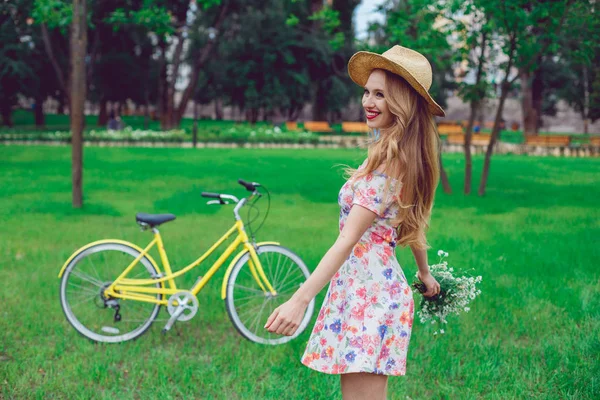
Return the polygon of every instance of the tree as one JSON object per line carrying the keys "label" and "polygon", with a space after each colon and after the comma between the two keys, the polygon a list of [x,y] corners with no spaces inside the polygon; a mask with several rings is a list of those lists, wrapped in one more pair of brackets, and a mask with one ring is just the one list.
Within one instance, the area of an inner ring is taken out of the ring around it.
{"label": "tree", "polygon": [[[284,114],[288,120],[294,120],[307,102],[314,100],[317,89],[323,98],[318,101],[325,104],[321,111],[325,114],[339,110],[347,104],[348,87],[343,80],[348,78],[344,67],[339,76],[333,69],[341,62],[345,67],[346,60],[335,53],[341,50],[345,37],[334,30],[341,26],[336,23],[337,15],[329,9],[320,8],[315,12],[308,1],[284,2],[273,0],[263,1],[249,0],[239,1],[231,5],[229,16],[223,24],[221,39],[213,55],[201,72],[195,96],[196,100],[204,104],[214,100],[216,106],[226,102],[245,114],[248,121],[255,122],[260,119],[272,119],[276,113]],[[201,26],[191,28],[191,38],[189,59],[207,41]]]}
{"label": "tree", "polygon": [[[489,85],[487,81],[486,66],[491,56],[492,35],[489,19],[484,10],[478,7],[476,1],[464,2],[460,1],[451,8],[449,17],[453,22],[454,30],[461,35],[461,49],[463,56],[463,60],[467,62],[468,68],[463,75],[467,75],[470,71],[475,71],[475,79],[473,84],[463,81],[458,86],[458,93],[470,106],[469,118],[465,130],[465,141],[464,145],[465,157],[465,167],[464,194],[468,195],[471,191],[472,168],[471,145],[472,134],[475,118],[479,111],[482,103],[487,96]],[[462,18],[454,18],[458,14]]]}
{"label": "tree", "polygon": [[0,6],[0,41],[1,45],[0,50],[0,114],[3,124],[10,127],[13,125],[12,118],[12,109],[17,101],[17,95],[27,87],[26,82],[35,77],[35,72],[28,61],[32,51],[32,39],[26,23],[26,12],[27,4],[23,1],[11,3],[3,2]]}
{"label": "tree", "polygon": [[[600,22],[595,2],[590,0],[582,0],[573,4],[565,22],[564,32],[559,37],[560,42],[555,57],[542,65],[542,69],[545,73],[540,77],[541,85],[546,89],[544,93],[548,93],[555,98],[562,98],[579,113],[584,121],[584,133],[588,133],[589,122],[593,122],[600,117],[600,70],[598,66],[600,61],[600,48],[597,44],[600,40]],[[569,84],[565,85],[566,80]]]}
{"label": "tree", "polygon": [[[541,55],[552,53],[558,42],[557,37],[563,26],[565,16],[569,11],[572,0],[547,2],[540,0],[533,2],[522,0],[502,0],[499,5],[493,0],[481,0],[481,5],[487,12],[496,31],[501,37],[501,46],[508,60],[501,65],[504,76],[500,85],[501,91],[491,136],[486,152],[478,193],[480,197],[484,195],[488,177],[493,149],[499,134],[505,100],[512,85],[525,72],[529,73],[534,70]],[[512,75],[513,67],[517,69],[519,73]]]}
{"label": "tree", "polygon": [[86,97],[86,75],[85,60],[87,44],[87,23],[86,0],[73,0],[73,14],[71,36],[71,78],[70,105],[72,144],[72,159],[73,207],[77,208],[81,208],[83,204],[82,187],[83,145],[84,112],[84,108]]}

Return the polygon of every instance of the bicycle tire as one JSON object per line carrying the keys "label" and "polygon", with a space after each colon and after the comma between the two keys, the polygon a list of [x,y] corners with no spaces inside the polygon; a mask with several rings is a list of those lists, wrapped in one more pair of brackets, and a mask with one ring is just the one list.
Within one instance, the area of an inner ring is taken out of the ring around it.
{"label": "bicycle tire", "polygon": [[[106,242],[83,249],[68,264],[63,274],[60,285],[60,302],[68,322],[82,335],[94,341],[104,343],[117,343],[132,340],[140,336],[148,330],[158,315],[161,306],[158,304],[132,300],[115,299],[120,309],[121,320],[117,321],[115,317],[116,310],[111,307],[106,307],[102,295],[102,288],[113,281],[140,253],[137,249],[121,243],[112,242]],[[141,279],[147,279],[157,276],[158,272],[153,264],[146,257],[142,257],[129,274],[128,278]],[[143,308],[143,316],[141,321],[127,319],[134,311]],[[99,271],[94,263],[94,259],[100,260],[104,258],[104,266]],[[91,263],[93,275],[86,273],[85,267]],[[162,295],[157,293],[156,299],[161,301]],[[162,283],[156,283],[156,288],[162,288]],[[77,297],[78,289],[82,294]],[[135,328],[129,330],[130,325]],[[126,327],[126,332],[121,331]],[[96,316],[99,322],[95,321]]]}
{"label": "bicycle tire", "polygon": [[[264,271],[271,284],[278,293],[275,297],[265,294],[256,283],[250,272],[248,264],[251,255],[247,253],[238,260],[232,269],[227,282],[225,303],[228,314],[234,326],[241,335],[247,339],[256,343],[274,345],[286,343],[296,338],[306,329],[314,311],[314,298],[308,305],[302,320],[296,332],[291,336],[282,336],[268,332],[264,327],[267,319],[274,309],[288,300],[302,283],[310,276],[310,272],[300,257],[281,245],[259,245],[256,250]],[[258,308],[257,316],[253,314],[254,310],[253,305]],[[246,317],[253,316],[251,323]],[[278,265],[274,265],[276,259]],[[255,304],[248,304],[254,301]]]}

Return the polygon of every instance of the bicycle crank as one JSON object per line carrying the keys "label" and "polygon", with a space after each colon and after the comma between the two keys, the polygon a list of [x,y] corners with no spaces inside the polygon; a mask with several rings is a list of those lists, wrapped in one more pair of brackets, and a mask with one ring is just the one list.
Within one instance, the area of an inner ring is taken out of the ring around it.
{"label": "bicycle crank", "polygon": [[167,304],[167,310],[171,316],[162,331],[164,333],[170,329],[176,321],[187,321],[193,318],[198,311],[199,305],[197,298],[190,292],[186,291],[180,291],[170,297]]}

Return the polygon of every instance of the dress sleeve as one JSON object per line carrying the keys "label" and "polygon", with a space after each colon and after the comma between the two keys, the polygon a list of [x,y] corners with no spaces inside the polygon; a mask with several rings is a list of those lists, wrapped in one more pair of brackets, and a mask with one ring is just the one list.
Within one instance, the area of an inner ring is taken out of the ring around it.
{"label": "dress sleeve", "polygon": [[386,181],[385,177],[379,175],[369,174],[354,181],[352,186],[354,195],[352,204],[361,206],[373,212],[382,218],[387,208],[384,206],[383,202],[389,203],[393,195],[388,189],[388,196],[384,199],[384,193]]}

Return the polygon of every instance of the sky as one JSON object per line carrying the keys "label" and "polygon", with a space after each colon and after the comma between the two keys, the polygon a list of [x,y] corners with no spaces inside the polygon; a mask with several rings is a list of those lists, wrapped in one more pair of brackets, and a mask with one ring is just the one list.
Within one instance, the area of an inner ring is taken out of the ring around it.
{"label": "sky", "polygon": [[385,3],[385,0],[364,0],[356,7],[354,16],[355,20],[355,25],[356,37],[361,39],[366,37],[366,32],[369,22],[376,21],[383,22],[384,19],[382,14],[375,11],[376,7]]}

